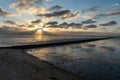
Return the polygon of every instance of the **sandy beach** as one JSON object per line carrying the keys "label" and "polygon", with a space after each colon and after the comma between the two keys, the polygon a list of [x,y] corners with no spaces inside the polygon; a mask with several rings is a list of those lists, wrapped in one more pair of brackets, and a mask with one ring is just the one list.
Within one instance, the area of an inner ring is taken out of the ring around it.
{"label": "sandy beach", "polygon": [[53,65],[41,60],[26,53],[25,52],[24,50],[16,49],[0,49],[0,80],[82,80],[81,78],[70,73],[59,68],[54,67]]}

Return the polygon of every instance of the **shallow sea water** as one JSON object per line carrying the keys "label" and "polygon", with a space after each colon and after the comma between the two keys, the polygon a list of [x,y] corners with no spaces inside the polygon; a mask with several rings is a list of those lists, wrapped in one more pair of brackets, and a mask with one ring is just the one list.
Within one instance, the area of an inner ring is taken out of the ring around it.
{"label": "shallow sea water", "polygon": [[39,48],[35,49],[27,50],[27,54],[28,53],[48,62],[51,63],[56,66],[71,72],[75,74],[80,76],[86,80],[120,80],[120,39],[111,39],[107,40],[103,40],[91,42],[85,43],[79,43],[75,44],[52,47],[44,48]]}

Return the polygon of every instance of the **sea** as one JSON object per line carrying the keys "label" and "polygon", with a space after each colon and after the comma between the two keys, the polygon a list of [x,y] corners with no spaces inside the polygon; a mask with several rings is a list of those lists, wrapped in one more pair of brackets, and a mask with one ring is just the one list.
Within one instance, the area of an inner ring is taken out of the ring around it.
{"label": "sea", "polygon": [[[34,56],[39,58],[40,59],[48,62],[52,64],[57,67],[61,68],[74,74],[81,77],[85,80],[120,80],[120,38],[113,38],[115,39],[110,39],[95,41],[88,42],[82,43],[67,44],[59,46],[60,45],[53,46],[36,48],[32,49],[27,49],[26,52],[27,53]],[[97,38],[95,37],[87,37],[73,36],[69,37],[65,36],[47,36],[29,35],[1,35],[0,38],[0,47],[5,47],[10,46],[21,45],[32,44],[41,43],[52,42],[56,42],[73,39],[78,39],[76,38],[82,39],[86,39]]]}

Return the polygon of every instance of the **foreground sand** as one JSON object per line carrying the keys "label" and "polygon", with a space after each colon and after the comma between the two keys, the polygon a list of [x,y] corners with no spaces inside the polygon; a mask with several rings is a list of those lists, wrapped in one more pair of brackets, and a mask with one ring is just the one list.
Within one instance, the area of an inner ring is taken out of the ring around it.
{"label": "foreground sand", "polygon": [[13,49],[0,49],[0,80],[81,80],[80,77],[78,77],[69,73],[70,72],[67,72],[61,69],[57,68],[52,65],[37,58],[25,53],[23,50]]}

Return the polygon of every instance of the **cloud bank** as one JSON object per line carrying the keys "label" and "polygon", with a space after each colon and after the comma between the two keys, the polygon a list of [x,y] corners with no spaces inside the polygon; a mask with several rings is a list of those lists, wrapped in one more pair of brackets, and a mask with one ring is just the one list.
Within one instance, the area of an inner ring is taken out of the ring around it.
{"label": "cloud bank", "polygon": [[51,13],[39,14],[36,16],[40,16],[48,18],[57,18],[55,17],[63,19],[71,18],[75,17],[79,15],[79,12],[72,13],[70,10],[62,10],[60,11],[56,11]]}
{"label": "cloud bank", "polygon": [[101,14],[95,16],[94,18],[98,18],[111,17],[116,16],[120,16],[120,10],[115,10]]}
{"label": "cloud bank", "polygon": [[100,9],[97,7],[93,7],[86,10],[83,10],[82,13],[87,14],[91,14],[96,12]]}
{"label": "cloud bank", "polygon": [[15,16],[16,14],[11,12],[5,11],[1,8],[0,9],[0,17],[4,17]]}
{"label": "cloud bank", "polygon": [[112,26],[117,25],[117,22],[115,21],[109,21],[107,22],[101,23],[100,26]]}

